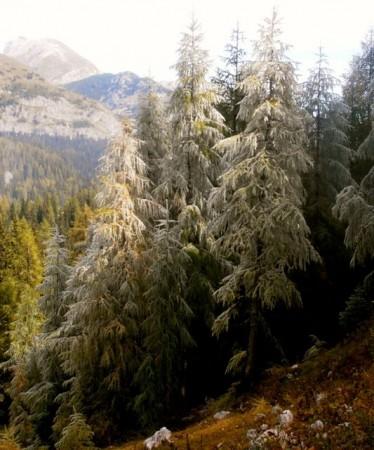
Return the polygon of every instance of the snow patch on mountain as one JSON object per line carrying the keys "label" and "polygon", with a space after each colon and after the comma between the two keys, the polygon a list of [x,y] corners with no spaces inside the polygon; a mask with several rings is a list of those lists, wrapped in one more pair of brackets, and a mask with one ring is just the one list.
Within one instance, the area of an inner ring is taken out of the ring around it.
{"label": "snow patch on mountain", "polygon": [[13,41],[6,43],[4,49],[4,54],[11,57],[28,66],[48,81],[57,84],[65,84],[91,76],[99,73],[99,70],[90,62],[81,56],[64,44],[54,39],[29,39],[21,37]]}

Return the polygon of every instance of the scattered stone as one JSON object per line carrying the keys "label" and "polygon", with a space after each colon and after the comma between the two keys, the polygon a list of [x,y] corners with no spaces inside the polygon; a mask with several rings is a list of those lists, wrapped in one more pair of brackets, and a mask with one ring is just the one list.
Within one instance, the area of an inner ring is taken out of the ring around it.
{"label": "scattered stone", "polygon": [[344,408],[346,413],[351,414],[352,414],[353,410],[354,409],[350,406],[346,404],[344,404],[343,407]]}
{"label": "scattered stone", "polygon": [[223,419],[229,415],[230,415],[230,411],[226,411],[222,410],[223,411],[220,411],[214,414],[213,418],[217,420],[219,420]]}
{"label": "scattered stone", "polygon": [[317,405],[321,405],[320,404],[323,400],[327,398],[327,394],[324,392],[320,392],[322,393],[317,393],[316,396],[315,395]]}
{"label": "scattered stone", "polygon": [[166,443],[171,443],[171,439],[172,435],[171,431],[169,430],[165,427],[163,427],[152,435],[151,437],[147,438],[144,442],[145,448],[149,450],[159,447],[161,444]]}
{"label": "scattered stone", "polygon": [[263,445],[269,442],[273,442],[278,439],[279,434],[277,429],[273,428],[274,429],[267,429],[260,434],[259,435],[255,429],[250,429],[247,433],[247,437],[251,446],[250,449],[254,449],[263,448]]}
{"label": "scattered stone", "polygon": [[294,418],[292,412],[289,410],[285,410],[280,414],[279,419],[280,425],[284,427],[288,427],[293,422]]}
{"label": "scattered stone", "polygon": [[350,422],[344,422],[342,423],[341,423],[337,426],[342,427],[349,428],[351,426]]}
{"label": "scattered stone", "polygon": [[278,435],[278,430],[274,428],[270,428],[272,429],[268,429],[260,435],[264,438],[270,438],[277,437]]}
{"label": "scattered stone", "polygon": [[252,440],[256,439],[257,435],[257,431],[254,429],[250,429],[248,430],[246,435],[248,439]]}
{"label": "scattered stone", "polygon": [[312,423],[310,427],[315,431],[320,431],[324,429],[324,424],[321,420],[317,420],[313,423]]}
{"label": "scattered stone", "polygon": [[279,433],[278,440],[280,445],[282,449],[286,449],[289,448],[289,444],[288,446],[289,441],[289,437],[287,433],[283,430],[282,429]]}
{"label": "scattered stone", "polygon": [[291,366],[291,370],[295,371],[299,369],[299,365],[297,364],[293,364],[295,365]]}

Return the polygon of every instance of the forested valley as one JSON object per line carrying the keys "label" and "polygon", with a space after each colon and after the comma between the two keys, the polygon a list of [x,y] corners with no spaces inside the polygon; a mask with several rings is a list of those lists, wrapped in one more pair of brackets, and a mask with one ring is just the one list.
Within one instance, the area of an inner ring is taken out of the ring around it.
{"label": "forested valley", "polygon": [[[224,52],[221,66],[212,77],[209,57],[198,22],[194,18],[180,40],[175,66],[176,84],[166,101],[151,89],[142,96],[136,120],[123,117],[121,132],[109,142],[94,177],[81,160],[69,159],[69,151],[47,149],[43,142],[3,133],[0,142],[0,236],[0,420],[4,430],[0,448],[77,450],[103,447],[153,433],[161,427],[181,428],[183,419],[213,399],[253,392],[266,371],[306,362],[347,339],[351,334],[363,329],[371,344],[364,358],[373,358],[374,242],[374,133],[373,126],[374,56],[373,31],[364,32],[361,53],[352,56],[351,67],[341,80],[337,79],[322,48],[316,49],[315,65],[303,82],[298,81],[296,63],[289,59],[289,46],[283,42],[281,21],[276,10],[259,28],[258,39],[251,45],[236,26]],[[366,378],[372,389],[347,446],[312,446],[248,443],[248,448],[373,448],[373,365]]]}

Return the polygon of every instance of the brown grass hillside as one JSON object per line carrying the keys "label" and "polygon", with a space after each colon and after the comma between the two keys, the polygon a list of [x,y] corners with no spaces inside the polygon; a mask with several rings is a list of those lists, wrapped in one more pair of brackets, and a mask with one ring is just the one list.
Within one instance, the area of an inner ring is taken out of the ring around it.
{"label": "brown grass hillside", "polygon": [[[172,448],[182,450],[219,449],[223,450],[246,449],[307,449],[311,450],[334,449],[374,450],[374,322],[372,321],[362,326],[358,332],[334,348],[324,351],[312,359],[292,367],[280,367],[269,369],[256,389],[256,394],[248,395],[235,399],[229,394],[207,406],[201,413],[202,417],[192,425],[180,430],[173,430],[173,444],[164,445],[158,449]],[[119,450],[143,450],[143,438],[112,449]],[[280,425],[280,414],[285,410],[290,410],[293,415],[293,421],[288,425]],[[220,409],[231,410],[226,418],[219,420],[213,418],[214,413]]]}

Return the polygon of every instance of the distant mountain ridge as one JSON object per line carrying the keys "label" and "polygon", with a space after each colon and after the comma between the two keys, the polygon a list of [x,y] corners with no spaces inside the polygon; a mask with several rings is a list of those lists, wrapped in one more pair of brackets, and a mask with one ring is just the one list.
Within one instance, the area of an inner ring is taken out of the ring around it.
{"label": "distant mountain ridge", "polygon": [[100,102],[118,115],[135,117],[138,111],[140,98],[151,89],[156,92],[162,97],[167,97],[171,91],[165,84],[157,82],[148,77],[142,77],[130,71],[125,71],[117,74],[107,73],[100,73],[96,66],[81,56],[64,44],[54,39],[29,39],[21,37],[6,44],[4,50],[5,55],[28,67],[35,73],[51,84],[64,86],[68,90]]}
{"label": "distant mountain ridge", "polygon": [[104,104],[114,112],[120,115],[132,116],[136,116],[138,110],[140,97],[146,93],[151,89],[162,97],[167,97],[171,91],[163,85],[147,77],[141,77],[132,72],[127,71],[116,74],[107,73],[94,75],[84,79],[64,85],[67,89],[98,101]]}
{"label": "distant mountain ridge", "polygon": [[91,176],[97,164],[97,159],[102,153],[109,139],[119,133],[121,129],[120,122],[116,115],[102,104],[47,82],[41,76],[22,64],[11,58],[0,54],[0,135],[13,138],[47,148],[57,150],[85,176]]}
{"label": "distant mountain ridge", "polygon": [[47,82],[39,75],[32,71],[27,67],[11,58],[0,54],[0,132],[5,132],[39,134],[46,134],[52,136],[62,136],[72,139],[79,137],[85,137],[91,139],[109,139],[120,131],[120,124],[118,119],[111,111],[101,104],[71,92]]}
{"label": "distant mountain ridge", "polygon": [[48,81],[55,84],[65,84],[100,73],[96,66],[86,59],[79,55],[73,50],[61,42],[54,39],[28,39],[21,37],[17,39],[9,42],[5,45],[4,54],[13,58],[29,67]]}

